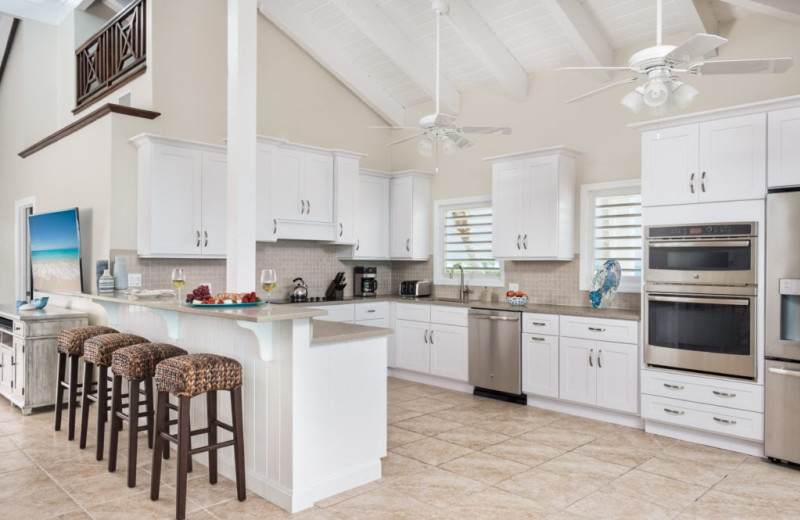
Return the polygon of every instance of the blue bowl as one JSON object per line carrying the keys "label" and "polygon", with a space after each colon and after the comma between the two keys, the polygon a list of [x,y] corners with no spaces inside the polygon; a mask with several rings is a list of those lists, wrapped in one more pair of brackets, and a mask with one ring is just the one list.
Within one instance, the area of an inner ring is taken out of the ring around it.
{"label": "blue bowl", "polygon": [[36,309],[40,309],[44,308],[47,304],[49,299],[49,297],[39,297],[41,298],[36,298],[31,300],[31,304],[32,303],[35,305]]}
{"label": "blue bowl", "polygon": [[18,308],[22,305],[24,305],[28,303],[27,301],[23,300],[17,300],[15,303],[15,307]]}

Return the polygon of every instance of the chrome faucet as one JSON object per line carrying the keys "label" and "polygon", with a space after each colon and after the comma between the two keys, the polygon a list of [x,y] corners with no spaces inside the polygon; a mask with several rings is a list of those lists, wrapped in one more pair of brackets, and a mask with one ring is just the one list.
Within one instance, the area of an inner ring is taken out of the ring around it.
{"label": "chrome faucet", "polygon": [[465,286],[464,279],[464,269],[460,263],[454,265],[450,271],[449,278],[452,279],[453,277],[453,273],[455,268],[459,268],[460,272],[460,278],[459,301],[468,301],[471,291],[468,286]]}

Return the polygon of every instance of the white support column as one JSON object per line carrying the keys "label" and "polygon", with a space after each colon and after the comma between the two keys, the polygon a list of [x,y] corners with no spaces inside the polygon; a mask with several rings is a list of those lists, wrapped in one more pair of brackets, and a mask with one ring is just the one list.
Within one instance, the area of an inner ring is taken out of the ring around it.
{"label": "white support column", "polygon": [[242,292],[254,289],[256,276],[255,190],[256,168],[256,131],[257,19],[257,0],[228,0],[228,114],[227,118],[228,156],[227,187],[227,263],[226,280],[227,292]]}

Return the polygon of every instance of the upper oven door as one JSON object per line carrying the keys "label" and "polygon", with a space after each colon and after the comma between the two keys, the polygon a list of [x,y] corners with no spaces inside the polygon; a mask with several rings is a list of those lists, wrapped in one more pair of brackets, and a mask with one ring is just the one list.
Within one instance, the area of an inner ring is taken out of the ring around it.
{"label": "upper oven door", "polygon": [[748,237],[739,239],[696,239],[648,240],[645,249],[645,265],[644,278],[646,282],[716,285],[754,285],[756,281],[756,237]]}

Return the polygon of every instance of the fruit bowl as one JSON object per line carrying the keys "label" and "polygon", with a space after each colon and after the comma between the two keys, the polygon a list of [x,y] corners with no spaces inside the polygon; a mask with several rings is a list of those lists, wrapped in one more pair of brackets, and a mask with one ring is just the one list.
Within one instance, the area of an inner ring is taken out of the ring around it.
{"label": "fruit bowl", "polygon": [[521,297],[513,296],[511,297],[507,296],[506,299],[509,304],[513,306],[522,306],[526,305],[529,301],[529,296],[525,295]]}

